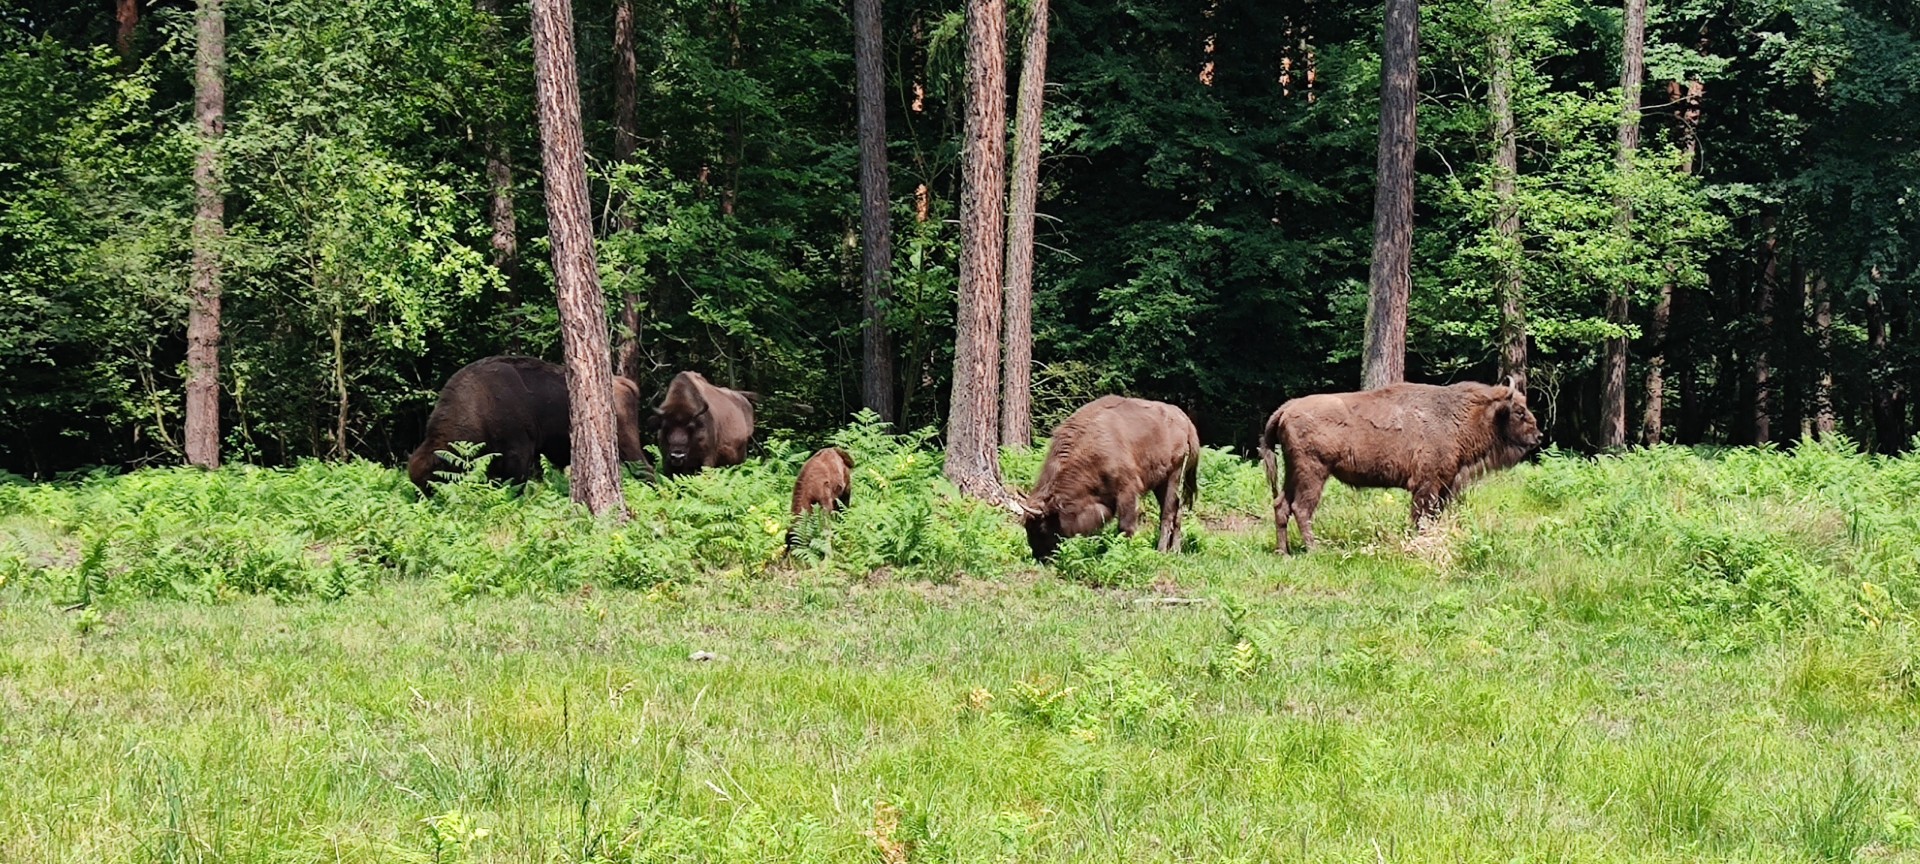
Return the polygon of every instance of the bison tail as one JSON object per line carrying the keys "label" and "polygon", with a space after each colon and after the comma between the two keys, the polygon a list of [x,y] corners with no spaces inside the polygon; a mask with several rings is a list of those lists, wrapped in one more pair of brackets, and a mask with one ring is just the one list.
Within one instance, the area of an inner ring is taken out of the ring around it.
{"label": "bison tail", "polygon": [[1275,451],[1275,446],[1277,442],[1278,424],[1270,420],[1263,430],[1259,440],[1258,449],[1271,495],[1277,499],[1279,492],[1278,466]]}
{"label": "bison tail", "polygon": [[1189,452],[1185,462],[1182,494],[1185,500],[1186,506],[1191,507],[1197,502],[1198,480],[1198,471],[1201,455],[1201,449],[1196,445]]}

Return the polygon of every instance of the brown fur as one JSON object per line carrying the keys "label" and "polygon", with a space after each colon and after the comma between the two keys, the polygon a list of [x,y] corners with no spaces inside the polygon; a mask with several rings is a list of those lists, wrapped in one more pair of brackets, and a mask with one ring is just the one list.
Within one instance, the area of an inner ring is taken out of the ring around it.
{"label": "brown fur", "polygon": [[[472,362],[449,377],[428,420],[425,438],[409,458],[408,475],[424,495],[430,495],[435,473],[448,467],[438,453],[456,440],[485,444],[485,452],[496,454],[488,469],[489,478],[523,483],[532,478],[542,456],[561,469],[571,464],[569,400],[566,368],[537,358],[516,356],[494,356]],[[622,461],[645,462],[647,458],[642,442],[639,389],[630,379],[613,377],[617,446]]]}
{"label": "brown fur", "polygon": [[[1260,450],[1274,504],[1277,550],[1291,552],[1287,529],[1289,518],[1298,524],[1305,548],[1313,547],[1312,520],[1328,476],[1354,487],[1405,488],[1413,495],[1411,517],[1417,530],[1443,509],[1458,492],[1479,476],[1517,464],[1538,447],[1543,437],[1521,391],[1508,387],[1467,382],[1448,386],[1397,384],[1371,391],[1312,395],[1288,401],[1270,416],[1261,435]],[[1284,495],[1278,476],[1274,449],[1277,444],[1285,458]]]}
{"label": "brown fur", "polygon": [[1037,561],[1050,558],[1062,537],[1096,534],[1109,519],[1118,518],[1121,530],[1130,536],[1136,531],[1140,513],[1139,498],[1150,491],[1158,493],[1161,515],[1157,548],[1163,552],[1180,547],[1180,506],[1195,502],[1200,448],[1196,429],[1183,411],[1165,403],[1108,395],[1080,408],[1054,431],[1039,477],[1022,507],[1030,545]]}
{"label": "brown fur", "polygon": [[[797,478],[791,504],[792,521],[796,522],[808,511],[817,509],[826,514],[830,514],[840,507],[844,507],[850,502],[852,461],[850,454],[838,447],[822,448],[812,455],[803,466]],[[787,546],[791,549],[797,542],[796,536],[790,528],[787,537]]]}
{"label": "brown fur", "polygon": [[705,468],[738,465],[744,461],[754,428],[754,403],[758,394],[721,387],[709,383],[699,372],[682,371],[672,380],[662,403],[655,411],[652,422],[658,425],[662,474],[680,475],[697,473]]}

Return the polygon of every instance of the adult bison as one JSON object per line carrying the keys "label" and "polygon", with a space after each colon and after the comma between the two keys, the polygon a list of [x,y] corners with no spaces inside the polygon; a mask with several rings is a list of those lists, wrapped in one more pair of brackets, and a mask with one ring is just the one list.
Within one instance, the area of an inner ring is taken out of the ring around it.
{"label": "adult bison", "polygon": [[[1543,436],[1521,390],[1515,388],[1511,378],[1506,386],[1465,382],[1453,385],[1397,384],[1370,391],[1305,396],[1283,403],[1267,421],[1258,445],[1273,499],[1277,551],[1290,552],[1288,518],[1299,524],[1304,548],[1313,547],[1312,518],[1329,475],[1355,487],[1405,488],[1412,493],[1412,521],[1417,529],[1442,510],[1453,496],[1478,476],[1517,464],[1539,446]],[[1285,486],[1280,487],[1274,449],[1278,445],[1285,459]]]}
{"label": "adult bison", "polygon": [[1047,560],[1054,554],[1061,538],[1098,533],[1109,519],[1117,518],[1122,531],[1131,536],[1137,528],[1140,512],[1139,497],[1150,491],[1157,492],[1160,508],[1159,551],[1171,551],[1180,545],[1180,507],[1195,501],[1200,447],[1196,429],[1183,410],[1164,403],[1109,395],[1081,407],[1054,431],[1040,474],[1031,493],[1015,507],[1022,513],[1029,542],[1036,560]]}
{"label": "adult bison", "polygon": [[754,428],[754,403],[758,394],[711,385],[699,372],[682,371],[672,380],[662,403],[656,409],[650,422],[657,427],[663,473],[670,475],[694,474],[705,468],[738,465],[744,461]]}
{"label": "adult bison", "polygon": [[[805,513],[816,509],[825,514],[831,514],[838,507],[845,507],[850,502],[852,459],[848,452],[838,446],[818,450],[804,464],[797,478],[791,502],[792,524],[796,524]],[[787,546],[790,550],[798,542],[795,532],[790,528],[787,537]]]}
{"label": "adult bison", "polygon": [[[491,356],[468,364],[449,377],[428,420],[425,438],[409,459],[408,474],[423,495],[430,495],[433,475],[447,466],[438,453],[455,440],[485,444],[485,452],[495,454],[488,468],[489,478],[524,483],[531,478],[542,455],[559,468],[571,464],[569,400],[566,368],[537,358],[520,356]],[[647,457],[642,443],[639,389],[630,379],[613,377],[617,444],[622,461],[645,461]]]}

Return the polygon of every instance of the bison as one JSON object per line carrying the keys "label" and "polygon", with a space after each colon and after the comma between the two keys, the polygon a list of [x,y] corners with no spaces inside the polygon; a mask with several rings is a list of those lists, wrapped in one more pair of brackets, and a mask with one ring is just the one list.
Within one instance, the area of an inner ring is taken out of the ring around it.
{"label": "bison", "polygon": [[[423,495],[431,495],[431,481],[437,471],[445,470],[445,460],[437,454],[455,440],[481,443],[494,457],[488,468],[489,478],[522,484],[531,478],[541,456],[562,469],[571,463],[569,399],[566,368],[537,358],[520,356],[493,356],[474,361],[453,374],[443,388],[428,421],[425,438],[409,459],[408,474]],[[621,460],[644,462],[647,457],[642,443],[639,389],[630,379],[613,377],[617,444]]]}
{"label": "bison", "polygon": [[1054,431],[1040,474],[1031,493],[1015,507],[1022,514],[1031,549],[1037,561],[1050,560],[1061,538],[1097,534],[1108,520],[1117,517],[1121,530],[1130,536],[1136,531],[1140,514],[1139,497],[1151,490],[1159,495],[1160,527],[1157,549],[1166,553],[1180,544],[1180,508],[1196,501],[1200,447],[1196,429],[1183,410],[1165,403],[1108,395],[1081,407]]}
{"label": "bison", "polygon": [[[1524,395],[1509,379],[1505,386],[1466,382],[1445,386],[1403,383],[1365,392],[1321,394],[1296,398],[1281,405],[1266,422],[1258,445],[1273,502],[1277,551],[1290,554],[1289,517],[1298,524],[1305,549],[1313,547],[1312,518],[1329,475],[1354,487],[1405,488],[1412,493],[1411,517],[1416,530],[1441,511],[1455,494],[1478,476],[1519,463],[1538,447],[1543,437]],[[1279,481],[1274,448],[1278,445],[1285,459],[1284,491]]]}
{"label": "bison", "polygon": [[759,397],[754,393],[711,385],[699,372],[682,371],[671,381],[663,402],[655,410],[651,423],[657,427],[663,474],[671,475],[695,474],[705,468],[738,465],[744,461],[754,428],[754,403]]}
{"label": "bison", "polygon": [[[817,509],[824,514],[831,514],[838,507],[845,507],[850,502],[852,458],[843,448],[829,447],[817,451],[803,465],[796,482],[791,504],[792,523],[796,524],[808,512]],[[787,535],[787,548],[792,549],[799,541],[791,527]]]}

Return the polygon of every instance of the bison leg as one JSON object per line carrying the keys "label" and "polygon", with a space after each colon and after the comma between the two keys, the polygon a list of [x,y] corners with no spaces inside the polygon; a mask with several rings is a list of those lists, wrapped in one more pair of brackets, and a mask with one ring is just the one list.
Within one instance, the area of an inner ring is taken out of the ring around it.
{"label": "bison leg", "polygon": [[1181,501],[1179,495],[1180,476],[1177,472],[1170,475],[1159,491],[1158,498],[1160,509],[1160,531],[1156,549],[1161,552],[1178,551],[1181,547]]}
{"label": "bison leg", "polygon": [[1137,495],[1128,495],[1122,494],[1116,503],[1116,517],[1122,532],[1127,536],[1132,537],[1137,531],[1140,514],[1139,499]]}
{"label": "bison leg", "polygon": [[1291,548],[1288,524],[1292,514],[1292,510],[1289,491],[1275,495],[1272,504],[1274,521],[1276,533],[1276,552],[1283,554],[1291,554]]}
{"label": "bison leg", "polygon": [[[1303,550],[1310,551],[1316,544],[1312,529],[1312,521],[1323,492],[1327,477],[1322,471],[1296,470],[1289,465],[1286,494],[1286,507],[1290,510],[1293,521],[1299,526]],[[1283,536],[1282,543],[1290,553],[1290,545]],[[1285,525],[1280,528],[1284,535]]]}
{"label": "bison leg", "polygon": [[1442,484],[1425,484],[1412,489],[1411,519],[1415,533],[1423,531],[1428,528],[1448,503],[1449,497],[1446,487]]}

